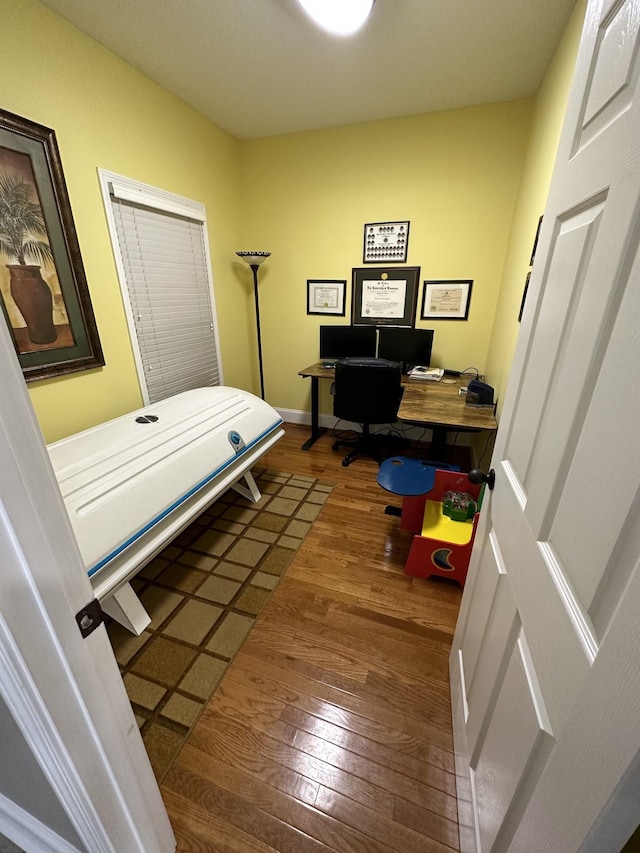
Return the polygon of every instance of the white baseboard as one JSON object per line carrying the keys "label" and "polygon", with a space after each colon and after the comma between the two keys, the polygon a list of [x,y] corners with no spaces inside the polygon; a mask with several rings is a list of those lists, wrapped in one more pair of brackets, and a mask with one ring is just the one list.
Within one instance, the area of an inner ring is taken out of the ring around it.
{"label": "white baseboard", "polygon": [[[309,412],[287,409],[276,409],[285,422],[294,424],[311,425],[311,416]],[[332,415],[319,414],[319,426],[329,429],[333,429],[340,422],[340,429],[349,429],[360,430],[360,425],[345,421],[340,421]]]}

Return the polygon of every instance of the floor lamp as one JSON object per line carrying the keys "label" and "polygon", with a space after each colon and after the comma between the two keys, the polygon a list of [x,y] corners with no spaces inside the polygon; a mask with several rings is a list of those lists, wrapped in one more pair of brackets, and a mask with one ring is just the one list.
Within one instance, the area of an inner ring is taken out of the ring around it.
{"label": "floor lamp", "polygon": [[235,253],[250,266],[253,272],[254,286],[255,306],[257,333],[257,340],[261,394],[262,399],[265,400],[263,370],[260,317],[259,308],[258,281],[258,267],[270,256],[271,252],[262,252],[240,251]]}

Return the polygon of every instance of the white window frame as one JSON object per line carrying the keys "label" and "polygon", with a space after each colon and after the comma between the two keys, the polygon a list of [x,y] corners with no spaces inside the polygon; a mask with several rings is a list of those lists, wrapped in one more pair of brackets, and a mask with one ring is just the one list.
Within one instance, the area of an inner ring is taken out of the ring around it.
{"label": "white window frame", "polygon": [[119,283],[142,397],[145,405],[150,403],[144,367],[121,253],[118,240],[116,224],[112,203],[112,194],[120,199],[151,208],[197,221],[203,229],[203,242],[212,313],[211,321],[217,358],[217,363],[220,385],[224,384],[222,362],[220,350],[216,307],[209,248],[206,214],[206,210],[203,204],[101,168],[97,169],[118,276]]}

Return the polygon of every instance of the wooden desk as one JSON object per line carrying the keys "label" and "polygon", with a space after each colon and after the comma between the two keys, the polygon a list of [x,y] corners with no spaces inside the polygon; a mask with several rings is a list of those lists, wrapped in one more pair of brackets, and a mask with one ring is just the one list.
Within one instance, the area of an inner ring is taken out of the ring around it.
{"label": "wooden desk", "polygon": [[[493,409],[468,407],[465,402],[465,397],[459,395],[458,389],[468,383],[469,377],[448,377],[438,382],[411,379],[403,375],[402,380],[404,392],[398,413],[398,419],[428,427],[433,430],[432,449],[431,454],[435,459],[443,457],[447,431],[464,431],[497,430],[497,423]],[[307,451],[326,430],[319,426],[318,392],[320,379],[334,381],[336,372],[331,368],[325,368],[318,362],[300,371],[298,375],[311,379],[311,435],[301,448]],[[444,380],[453,379],[451,383]]]}
{"label": "wooden desk", "polygon": [[[497,430],[497,423],[493,408],[477,408],[466,405],[465,396],[459,396],[459,389],[470,381],[470,377],[448,377],[437,382],[432,382],[421,380],[412,380],[407,377],[403,377],[404,392],[398,413],[398,419],[426,426],[433,430],[430,456],[437,460],[444,460],[447,431],[466,431]],[[445,382],[446,379],[455,379],[452,383]]]}

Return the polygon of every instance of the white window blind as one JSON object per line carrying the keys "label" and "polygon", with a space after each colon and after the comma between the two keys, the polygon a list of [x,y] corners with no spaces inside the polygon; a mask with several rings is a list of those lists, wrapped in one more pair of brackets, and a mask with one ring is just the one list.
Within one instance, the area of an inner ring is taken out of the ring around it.
{"label": "white window blind", "polygon": [[145,206],[138,201],[116,197],[111,183],[110,196],[122,268],[126,283],[141,365],[149,403],[182,391],[204,386],[220,384],[220,371],[216,342],[214,309],[212,302],[203,222],[174,213]]}

